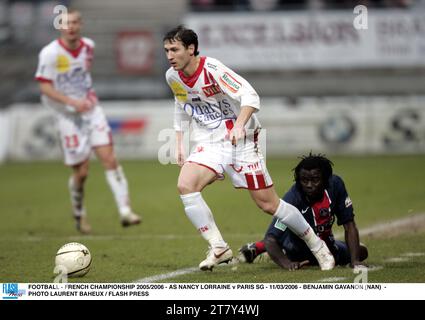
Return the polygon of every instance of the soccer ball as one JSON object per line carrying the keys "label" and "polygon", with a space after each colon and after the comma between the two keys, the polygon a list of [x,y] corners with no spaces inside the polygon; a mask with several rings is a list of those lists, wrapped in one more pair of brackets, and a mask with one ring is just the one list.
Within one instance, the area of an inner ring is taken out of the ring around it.
{"label": "soccer ball", "polygon": [[56,254],[55,261],[56,269],[60,269],[62,272],[62,274],[65,274],[69,277],[81,277],[88,273],[90,269],[92,260],[91,254],[87,247],[80,243],[72,242],[64,245],[58,250]]}

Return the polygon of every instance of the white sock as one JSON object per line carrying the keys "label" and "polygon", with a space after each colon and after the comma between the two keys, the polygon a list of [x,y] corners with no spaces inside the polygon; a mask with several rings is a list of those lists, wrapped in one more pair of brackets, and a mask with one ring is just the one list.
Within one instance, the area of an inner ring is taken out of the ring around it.
{"label": "white sock", "polygon": [[129,199],[128,184],[121,165],[114,170],[108,170],[105,172],[108,183],[113,193],[119,212],[121,216],[125,215],[131,212],[130,202]]}
{"label": "white sock", "polygon": [[305,241],[307,245],[312,251],[316,251],[320,248],[321,242],[320,238],[316,235],[311,227],[303,217],[299,210],[294,206],[282,200],[280,200],[279,206],[274,215],[276,217],[282,220],[282,222],[304,241]]}
{"label": "white sock", "polygon": [[84,190],[82,187],[79,189],[76,187],[74,177],[75,176],[71,175],[68,182],[68,186],[70,193],[70,197],[74,216],[77,217],[85,216],[86,214],[83,206],[84,194]]}
{"label": "white sock", "polygon": [[210,209],[202,197],[201,192],[197,192],[179,196],[182,200],[185,210],[187,216],[192,223],[206,241],[208,241],[211,247],[226,247],[227,243],[223,239],[218,227],[217,227]]}

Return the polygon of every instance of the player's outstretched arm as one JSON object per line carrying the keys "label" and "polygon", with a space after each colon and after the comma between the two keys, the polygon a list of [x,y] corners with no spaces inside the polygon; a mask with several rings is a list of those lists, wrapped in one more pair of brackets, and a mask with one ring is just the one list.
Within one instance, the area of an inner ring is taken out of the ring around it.
{"label": "player's outstretched arm", "polygon": [[351,257],[351,261],[350,266],[353,268],[357,266],[362,265],[364,264],[360,262],[365,259],[365,258],[361,260],[360,253],[360,248],[359,233],[356,225],[354,221],[354,220],[344,224],[345,238],[346,243],[349,249]]}
{"label": "player's outstretched arm", "polygon": [[241,106],[241,111],[235,122],[233,129],[230,131],[229,136],[229,140],[233,142],[231,143],[236,146],[237,141],[245,137],[246,133],[245,130],[245,126],[248,121],[251,117],[251,115],[257,110],[253,107],[249,106]]}
{"label": "player's outstretched arm", "polygon": [[294,262],[290,260],[282,250],[275,237],[271,236],[272,235],[267,235],[264,240],[266,249],[269,255],[273,261],[281,267],[290,271],[293,271],[299,269],[310,262],[308,260],[300,262]]}

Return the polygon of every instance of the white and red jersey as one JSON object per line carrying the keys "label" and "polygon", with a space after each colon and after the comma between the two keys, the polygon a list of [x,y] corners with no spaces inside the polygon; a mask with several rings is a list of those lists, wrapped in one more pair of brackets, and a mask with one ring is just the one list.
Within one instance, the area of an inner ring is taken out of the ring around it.
{"label": "white and red jersey", "polygon": [[[200,64],[193,76],[187,77],[180,71],[176,71],[171,67],[166,73],[166,79],[175,96],[175,104],[174,127],[175,131],[186,131],[185,123],[192,122],[193,131],[190,139],[195,142],[217,142],[226,140],[229,131],[233,125],[241,110],[241,106],[251,106],[259,111],[260,105],[259,96],[249,83],[243,78],[217,60],[209,57],[200,57]],[[254,113],[245,126],[247,133],[247,138],[254,139],[254,131],[260,128],[260,124]]]}
{"label": "white and red jersey", "polygon": [[[48,82],[52,83],[55,89],[65,95],[75,99],[82,99],[87,98],[95,93],[92,89],[92,80],[90,72],[90,68],[92,63],[95,43],[89,38],[81,38],[79,45],[75,50],[68,49],[60,38],[53,41],[44,47],[39,54],[39,59],[37,71],[35,76],[36,80],[43,82]],[[68,108],[63,104],[43,95],[42,98],[43,103],[64,115],[68,115],[72,114],[72,109]]]}

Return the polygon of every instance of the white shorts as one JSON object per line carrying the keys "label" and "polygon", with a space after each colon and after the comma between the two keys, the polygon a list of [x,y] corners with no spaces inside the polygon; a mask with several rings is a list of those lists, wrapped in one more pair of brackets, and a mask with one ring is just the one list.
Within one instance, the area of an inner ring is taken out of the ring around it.
{"label": "white shorts", "polygon": [[71,118],[65,117],[59,117],[58,122],[58,129],[60,134],[61,144],[64,155],[64,164],[72,166],[82,162],[89,158],[91,151],[93,147],[112,144],[111,130],[108,123],[105,115],[102,109],[97,105],[89,115],[86,114],[82,117]]}
{"label": "white shorts", "polygon": [[273,182],[267,170],[263,156],[259,150],[257,144],[252,141],[248,141],[244,144],[243,142],[239,142],[237,147],[233,146],[230,141],[214,144],[204,143],[200,143],[195,146],[192,152],[185,162],[195,163],[208,168],[216,174],[218,179],[222,179],[225,172],[229,176],[235,188],[242,188],[252,190],[256,190],[265,189],[273,186]]}

